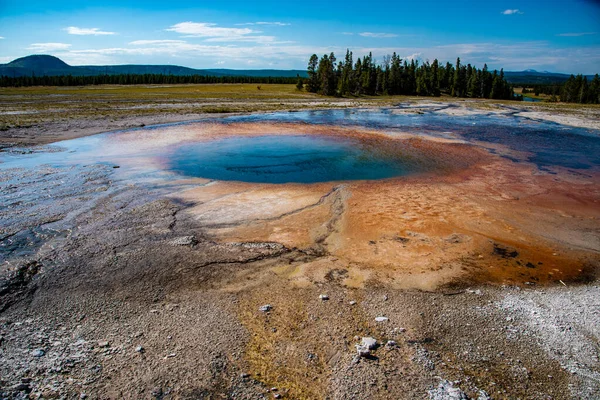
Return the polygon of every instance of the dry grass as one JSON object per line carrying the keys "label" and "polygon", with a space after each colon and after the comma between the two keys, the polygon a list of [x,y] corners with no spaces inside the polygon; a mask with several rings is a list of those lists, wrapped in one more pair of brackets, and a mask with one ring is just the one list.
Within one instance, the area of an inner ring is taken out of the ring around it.
{"label": "dry grass", "polygon": [[[389,106],[408,101],[425,100],[434,102],[439,101],[467,101],[469,107],[486,108],[495,108],[496,104],[511,105],[523,104],[510,101],[459,99],[444,96],[436,98],[409,96],[369,96],[342,98],[326,97],[297,90],[295,85],[275,84],[262,84],[260,91],[255,84],[197,84],[195,85],[131,85],[127,86],[109,85],[74,87],[48,87],[0,88],[0,128],[7,129],[14,127],[28,127],[47,123],[77,120],[99,120],[114,121],[129,117],[156,115],[167,115],[171,116],[210,113],[246,113],[251,112],[331,108],[382,106]],[[574,104],[552,104],[544,103],[543,107],[550,106],[552,110],[569,111],[599,107]]]}

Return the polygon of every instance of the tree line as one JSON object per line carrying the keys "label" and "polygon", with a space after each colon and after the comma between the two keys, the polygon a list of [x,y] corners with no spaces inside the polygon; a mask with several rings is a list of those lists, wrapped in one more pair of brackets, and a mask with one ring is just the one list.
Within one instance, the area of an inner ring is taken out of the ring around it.
{"label": "tree line", "polygon": [[122,85],[155,84],[199,84],[222,83],[280,84],[295,84],[298,78],[290,77],[260,77],[238,76],[220,76],[186,75],[150,74],[123,74],[113,75],[103,74],[105,75],[85,76],[74,76],[70,75],[50,76],[24,76],[18,77],[0,76],[0,87],[43,86],[76,86],[99,85],[107,84]]}
{"label": "tree line", "polygon": [[396,53],[384,57],[382,63],[377,63],[371,53],[353,62],[353,53],[348,49],[344,58],[338,61],[333,52],[320,58],[315,54],[311,55],[308,65],[308,78],[305,82],[299,78],[298,88],[305,86],[307,91],[330,96],[389,95],[439,96],[442,92],[458,97],[505,99],[516,99],[512,86],[505,79],[503,70],[490,72],[485,64],[482,70],[470,65],[463,65],[458,57],[455,64],[440,64],[437,59],[420,63],[415,60],[402,60]]}
{"label": "tree line", "polygon": [[571,75],[565,83],[560,85],[526,85],[528,89],[524,88],[522,93],[532,92],[537,96],[540,94],[550,95],[550,101],[559,101],[572,103],[591,104],[600,104],[600,77],[597,73],[589,83],[587,77],[580,75],[575,76]]}

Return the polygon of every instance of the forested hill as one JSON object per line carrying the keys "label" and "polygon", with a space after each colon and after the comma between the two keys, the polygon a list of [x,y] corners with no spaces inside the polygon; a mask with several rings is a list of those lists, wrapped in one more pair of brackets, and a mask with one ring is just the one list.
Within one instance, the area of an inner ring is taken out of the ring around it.
{"label": "forested hill", "polygon": [[48,55],[32,55],[17,59],[7,64],[0,64],[0,76],[14,77],[49,76],[65,76],[70,75],[74,77],[105,75],[143,75],[147,74],[156,75],[163,75],[186,76],[198,75],[216,77],[232,77],[236,76],[253,77],[298,77],[296,76],[307,77],[306,70],[276,70],[272,69],[260,70],[205,69],[196,69],[172,65],[123,65],[101,66],[71,66],[56,57]]}
{"label": "forested hill", "polygon": [[[545,71],[541,72],[533,70],[526,70],[524,71],[506,71],[505,74],[506,80],[510,83],[517,85],[522,84],[542,84],[546,85],[551,84],[560,84],[564,83],[572,76],[568,74],[554,73]],[[594,79],[594,75],[589,75],[585,77],[589,80]]]}
{"label": "forested hill", "polygon": [[[199,75],[216,77],[231,76],[266,77],[295,77],[300,76],[304,78],[308,76],[306,70],[277,70],[273,69],[255,70],[209,69],[196,69],[173,65],[121,65],[99,66],[71,66],[56,57],[48,55],[32,55],[17,59],[7,64],[0,64],[0,76],[14,77],[49,76],[64,76],[68,75],[75,76],[120,75],[128,74],[135,75],[147,74],[184,76]],[[523,71],[504,71],[506,81],[512,84],[561,84],[567,81],[570,75],[550,72],[540,72],[533,70]],[[594,76],[587,76],[590,81]]]}

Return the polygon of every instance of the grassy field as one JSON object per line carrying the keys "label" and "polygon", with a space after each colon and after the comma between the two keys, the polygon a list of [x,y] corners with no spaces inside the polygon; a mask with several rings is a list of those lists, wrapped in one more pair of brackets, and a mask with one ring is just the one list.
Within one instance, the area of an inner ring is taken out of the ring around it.
{"label": "grassy field", "polygon": [[[0,88],[0,130],[38,126],[53,122],[96,120],[117,121],[125,118],[166,115],[173,119],[180,115],[215,113],[243,113],[252,112],[346,107],[387,106],[414,100],[441,101],[467,101],[471,107],[486,108],[494,108],[497,104],[514,105],[523,104],[510,101],[459,99],[447,97],[430,98],[403,96],[367,96],[344,98],[326,97],[297,90],[295,85],[273,84],[202,84],[198,85],[135,85],[127,86],[111,85],[72,87],[46,87]],[[543,103],[539,107],[569,111],[585,109],[586,106]]]}
{"label": "grassy field", "polygon": [[524,94],[522,93],[524,88],[522,87],[515,87],[514,90],[515,94],[523,94],[524,97],[530,97],[528,98],[538,99],[542,101],[550,100],[551,96],[551,95],[544,94],[540,94],[536,96],[535,93],[532,92],[533,88],[527,88],[530,92]]}
{"label": "grassy field", "polygon": [[63,119],[116,118],[127,116],[140,116],[165,113],[173,114],[241,112],[284,109],[285,102],[306,103],[320,97],[296,90],[295,85],[260,85],[260,90],[254,85],[232,85],[222,84],[217,85],[94,86],[78,87],[48,87],[0,88],[0,125],[9,126],[24,126]]}

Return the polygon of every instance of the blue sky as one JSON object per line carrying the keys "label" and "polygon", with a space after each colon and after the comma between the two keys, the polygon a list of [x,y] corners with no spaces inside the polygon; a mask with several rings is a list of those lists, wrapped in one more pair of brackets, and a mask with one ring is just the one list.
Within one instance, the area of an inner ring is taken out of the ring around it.
{"label": "blue sky", "polygon": [[600,72],[600,2],[588,0],[504,1],[364,1],[251,1],[153,1],[37,1],[0,0],[0,63],[31,54],[53,54],[73,65],[100,64],[172,64],[200,68],[251,68],[304,69],[311,53],[320,55],[334,51],[340,58],[348,47],[358,56],[372,51],[377,60],[395,51],[403,58],[426,60],[454,61],[458,55],[464,63],[514,70],[532,69],[558,72],[591,74]]}

